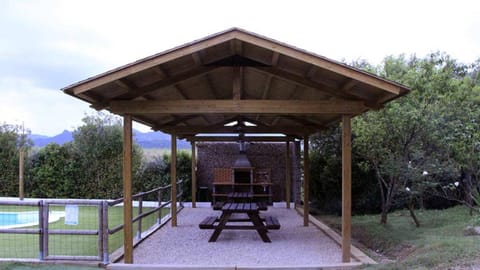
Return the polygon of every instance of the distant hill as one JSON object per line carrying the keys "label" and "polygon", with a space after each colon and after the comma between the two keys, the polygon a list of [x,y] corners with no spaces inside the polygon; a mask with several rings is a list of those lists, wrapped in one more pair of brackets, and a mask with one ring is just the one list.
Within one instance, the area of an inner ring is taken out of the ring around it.
{"label": "distant hill", "polygon": [[69,142],[73,140],[72,133],[72,132],[65,130],[63,132],[59,134],[52,137],[41,135],[32,134],[28,137],[33,141],[35,147],[36,146],[39,147],[43,147],[50,143],[56,143],[60,145]]}
{"label": "distant hill", "polygon": [[[170,135],[160,132],[146,132],[144,133],[134,129],[134,140],[143,148],[170,148]],[[65,130],[63,132],[57,135],[51,137],[43,135],[35,134],[30,134],[28,139],[31,139],[36,147],[43,147],[50,143],[63,144],[69,142],[73,140],[73,136],[71,131]],[[190,144],[183,140],[177,140],[177,148],[182,149],[186,149],[190,148]]]}

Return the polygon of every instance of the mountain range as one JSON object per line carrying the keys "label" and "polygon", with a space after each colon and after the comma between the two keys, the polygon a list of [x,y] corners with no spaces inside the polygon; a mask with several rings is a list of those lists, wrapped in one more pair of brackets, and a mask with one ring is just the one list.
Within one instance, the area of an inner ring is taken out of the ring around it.
{"label": "mountain range", "polygon": [[[133,131],[134,136],[134,140],[143,148],[170,148],[171,144],[170,135],[160,132],[143,132],[136,130]],[[49,137],[49,136],[34,134],[30,134],[29,137],[33,142],[35,147],[43,147],[50,143],[55,143],[61,145],[65,143],[69,142],[73,140],[73,133],[65,129],[63,132],[57,135]],[[177,148],[182,149],[190,149],[190,143],[183,140],[177,140]]]}

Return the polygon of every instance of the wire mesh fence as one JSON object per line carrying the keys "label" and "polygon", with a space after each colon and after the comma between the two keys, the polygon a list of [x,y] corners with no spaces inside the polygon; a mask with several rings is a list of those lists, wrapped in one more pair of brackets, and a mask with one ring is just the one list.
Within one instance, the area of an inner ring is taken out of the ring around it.
{"label": "wire mesh fence", "polygon": [[[0,204],[0,257],[5,258],[39,258],[39,232],[40,232],[38,224],[39,217],[38,208],[38,204],[34,202],[25,204],[20,206],[4,202],[6,203]],[[18,233],[3,233],[8,230],[14,230]],[[34,225],[26,228],[22,226]]]}
{"label": "wire mesh fence", "polygon": [[[23,201],[13,200],[0,200],[0,259],[64,260],[94,260],[109,263],[122,255],[124,218],[123,198],[115,200],[27,200]],[[167,186],[134,195],[133,210],[133,217],[134,243],[138,242],[152,233],[167,222],[171,216],[170,210],[171,187]],[[178,196],[179,205],[178,210],[183,207],[182,202],[183,193],[180,180]],[[155,199],[155,200],[144,200],[144,198]]]}

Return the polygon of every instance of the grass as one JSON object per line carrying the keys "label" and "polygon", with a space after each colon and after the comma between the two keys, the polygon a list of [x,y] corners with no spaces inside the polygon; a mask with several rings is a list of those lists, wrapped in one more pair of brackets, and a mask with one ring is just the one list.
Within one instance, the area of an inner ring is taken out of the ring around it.
{"label": "grass", "polygon": [[[442,210],[420,210],[415,212],[421,223],[421,227],[417,228],[410,217],[408,211],[397,211],[388,215],[388,225],[381,225],[379,215],[353,216],[352,221],[352,237],[371,250],[370,255],[375,258],[377,253],[383,255],[383,261],[380,265],[366,267],[366,269],[447,269],[460,266],[469,267],[480,263],[480,236],[463,236],[463,229],[467,226],[472,224],[473,219],[465,207],[459,206],[448,209]],[[319,217],[334,227],[339,228],[341,220],[337,217]],[[377,256],[377,261],[382,259]]]}
{"label": "grass", "polygon": [[14,263],[0,263],[0,270],[32,270],[36,269],[41,270],[91,270],[97,270],[100,268],[96,267],[79,266],[75,265],[58,265],[44,264],[46,265],[38,264],[34,264]]}
{"label": "grass", "polygon": [[[49,255],[97,256],[98,252],[98,236],[94,235],[49,235]],[[38,258],[39,246],[39,236],[36,234],[0,234],[0,258]],[[49,224],[49,229],[74,230],[98,230],[98,208],[95,206],[81,206],[79,209],[79,225],[65,225],[63,217],[57,222]],[[123,223],[123,207],[109,207],[109,229]],[[109,252],[111,253],[123,245],[123,229],[118,232],[109,236]],[[37,211],[37,207],[0,206],[0,211]],[[156,215],[154,214],[143,219],[142,225],[143,232],[156,222]],[[64,207],[58,206],[50,207],[50,211],[64,211]],[[144,213],[152,209],[150,208],[143,208]],[[168,209],[164,209],[163,216],[168,212]],[[137,208],[134,208],[134,216],[137,212]],[[134,223],[134,231],[137,227],[137,223]],[[38,228],[38,226],[30,227],[31,228]]]}

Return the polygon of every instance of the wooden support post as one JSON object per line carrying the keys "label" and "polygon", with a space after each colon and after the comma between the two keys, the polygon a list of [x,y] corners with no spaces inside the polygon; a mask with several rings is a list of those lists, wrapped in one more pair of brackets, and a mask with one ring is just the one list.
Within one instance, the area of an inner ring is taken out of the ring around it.
{"label": "wooden support post", "polygon": [[304,139],[304,191],[304,226],[308,226],[309,222],[309,140],[308,136],[305,136]]}
{"label": "wooden support post", "polygon": [[25,155],[23,145],[19,150],[19,199],[22,200],[24,199],[24,157]]}
{"label": "wooden support post", "polygon": [[172,227],[176,227],[177,225],[177,188],[176,181],[177,183],[176,170],[176,147],[177,149],[176,140],[177,139],[176,134],[171,134],[171,214],[172,218],[171,219],[171,223]]}
{"label": "wooden support post", "polygon": [[342,132],[342,262],[350,262],[351,254],[350,250],[351,240],[351,117],[343,115],[342,118],[342,125],[343,123]]}
{"label": "wooden support post", "polygon": [[290,144],[288,140],[286,143],[286,160],[285,158],[286,166],[286,177],[285,190],[286,194],[285,198],[286,202],[286,208],[290,209],[291,195],[291,168],[290,149]]}
{"label": "wooden support post", "polygon": [[123,193],[124,197],[123,201],[124,207],[123,209],[124,213],[124,262],[127,264],[133,264],[133,236],[132,231],[133,227],[132,218],[132,118],[129,114],[124,116],[123,135]]}
{"label": "wooden support post", "polygon": [[191,188],[192,204],[192,208],[196,208],[196,202],[197,188],[196,169],[196,144],[193,140],[191,143],[192,150],[191,148],[191,177],[192,183],[191,181],[192,186]]}

